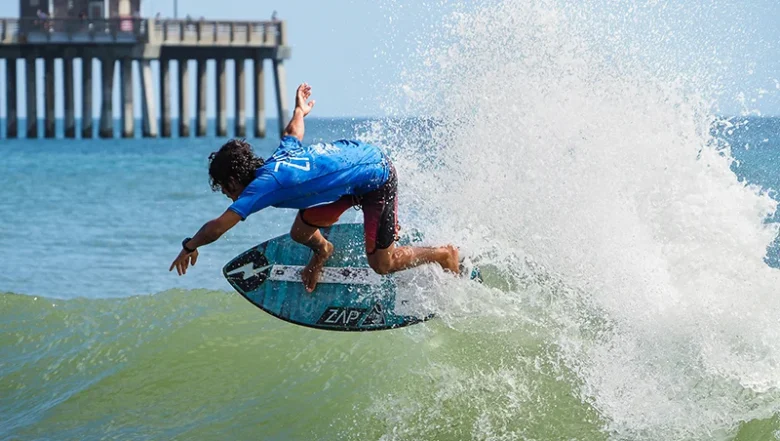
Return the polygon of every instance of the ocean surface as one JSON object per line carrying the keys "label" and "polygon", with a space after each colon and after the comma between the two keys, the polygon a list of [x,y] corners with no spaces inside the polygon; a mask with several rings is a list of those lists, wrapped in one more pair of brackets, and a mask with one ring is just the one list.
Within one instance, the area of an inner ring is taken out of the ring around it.
{"label": "ocean surface", "polygon": [[[743,116],[724,115],[712,106],[719,82],[713,40],[680,34],[671,47],[664,31],[631,39],[630,26],[663,29],[671,10],[652,3],[628,10],[606,25],[585,2],[560,11],[544,1],[502,0],[421,28],[420,49],[413,54],[386,54],[406,67],[386,94],[403,99],[379,103],[388,114],[413,114],[421,118],[306,118],[306,141],[358,138],[377,143],[391,156],[399,173],[400,227],[420,230],[429,244],[454,243],[479,263],[485,278],[483,286],[450,277],[433,266],[414,269],[421,282],[404,295],[437,312],[435,320],[393,331],[340,334],[298,327],[266,315],[233,291],[221,275],[222,265],[247,248],[288,231],[296,212],[280,209],[262,210],[201,251],[198,264],[181,277],[167,270],[183,239],[226,209],[230,200],[208,188],[207,157],[228,138],[0,140],[0,440],[463,440],[768,441],[780,439],[780,197],[780,118],[764,117],[746,107]],[[269,121],[267,139],[248,139],[260,156],[269,156],[278,143],[276,121]],[[687,16],[705,25],[709,9],[692,6]],[[361,222],[360,211],[347,211],[341,222]],[[739,35],[720,35],[719,41],[741,41]],[[666,63],[648,63],[650,53]]]}
{"label": "ocean surface", "polygon": [[[230,201],[207,186],[207,156],[226,140],[210,137],[185,139],[81,140],[2,140],[0,170],[2,217],[0,225],[0,325],[0,438],[32,440],[95,439],[484,439],[474,432],[485,430],[501,439],[606,439],[604,414],[582,397],[582,380],[554,354],[557,345],[545,304],[556,293],[547,274],[519,271],[529,264],[504,257],[487,264],[487,286],[478,291],[446,281],[431,296],[444,307],[444,318],[401,330],[350,335],[299,328],[266,315],[233,292],[221,275],[221,266],[247,247],[288,231],[294,210],[268,210],[255,215],[203,250],[198,264],[181,278],[167,268],[178,252],[180,240],[226,208]],[[780,118],[733,119],[737,128],[720,138],[731,140],[739,165],[732,165],[734,177],[767,189],[780,188]],[[306,139],[313,141],[365,135],[365,128],[382,121],[347,119],[307,119]],[[780,429],[774,411],[731,425],[708,427],[707,432],[738,434],[745,439],[774,439],[773,430]],[[720,387],[732,390],[746,407],[762,396],[725,376],[720,381],[667,392],[705,401]],[[250,139],[259,155],[269,156],[279,138]],[[436,226],[411,217],[409,223],[435,234]],[[403,177],[410,174],[400,167],[402,194],[416,191]],[[778,251],[766,248],[767,268],[778,261]],[[341,221],[360,222],[360,212],[348,212]],[[480,234],[489,242],[490,226],[485,224]],[[487,201],[508,194],[482,194]],[[578,316],[594,313],[583,304]],[[496,210],[512,209],[503,203]]]}

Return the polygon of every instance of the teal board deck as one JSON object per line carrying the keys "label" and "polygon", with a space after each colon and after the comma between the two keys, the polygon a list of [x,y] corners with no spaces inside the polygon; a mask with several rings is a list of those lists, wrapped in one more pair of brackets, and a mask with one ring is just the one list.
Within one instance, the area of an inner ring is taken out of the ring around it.
{"label": "teal board deck", "polygon": [[337,224],[331,227],[321,229],[322,234],[335,246],[335,251],[326,264],[327,277],[318,284],[314,292],[308,293],[294,271],[307,264],[313,254],[310,249],[293,241],[288,235],[283,235],[264,242],[240,254],[224,266],[223,273],[230,284],[251,303],[275,317],[300,325],[314,328],[341,331],[366,331],[392,329],[406,326],[426,320],[434,315],[419,317],[395,314],[396,304],[396,283],[392,275],[382,276],[376,274],[369,268],[365,252],[362,224]]}

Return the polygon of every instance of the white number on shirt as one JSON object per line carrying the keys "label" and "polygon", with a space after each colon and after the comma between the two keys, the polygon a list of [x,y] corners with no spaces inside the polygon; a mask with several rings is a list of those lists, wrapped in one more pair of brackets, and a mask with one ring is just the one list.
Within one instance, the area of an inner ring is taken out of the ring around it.
{"label": "white number on shirt", "polygon": [[[273,172],[278,172],[281,165],[295,168],[304,171],[310,171],[310,158],[306,157],[290,157],[283,161],[277,161]],[[294,162],[291,161],[298,161]]]}

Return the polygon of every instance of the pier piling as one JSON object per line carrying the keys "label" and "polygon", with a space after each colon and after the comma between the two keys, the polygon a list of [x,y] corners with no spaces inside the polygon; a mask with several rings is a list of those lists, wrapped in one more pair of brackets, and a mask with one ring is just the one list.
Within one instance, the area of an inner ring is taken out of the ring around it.
{"label": "pier piling", "polygon": [[265,96],[264,89],[264,80],[263,59],[256,58],[254,61],[254,85],[255,95],[254,99],[255,117],[254,119],[255,123],[254,133],[255,137],[262,138],[266,136]]}
{"label": "pier piling", "polygon": [[17,95],[15,84],[17,84],[17,58],[8,58],[6,61],[6,77],[7,85],[12,87],[6,87],[6,134],[7,138],[18,138]]}
{"label": "pier piling", "polygon": [[[273,60],[274,76],[276,93],[278,114],[287,116],[288,112],[286,92],[286,79],[284,66],[281,60]],[[279,127],[280,131],[280,137],[284,127],[284,122],[280,121]]]}
{"label": "pier piling", "polygon": [[132,69],[133,63],[132,59],[126,58],[120,60],[120,85],[121,107],[122,137],[127,138],[131,138],[135,136],[134,123],[135,119],[134,114],[134,97]]}
{"label": "pier piling", "polygon": [[111,58],[105,58],[101,60],[101,104],[101,109],[99,135],[102,138],[111,138],[114,136],[113,119],[113,88],[115,65],[115,59]]}
{"label": "pier piling", "polygon": [[207,77],[207,61],[204,59],[197,60],[196,78],[197,84],[196,107],[196,132],[198,137],[206,136],[207,132],[207,94],[208,90]]}
{"label": "pier piling", "polygon": [[80,122],[81,124],[81,137],[85,139],[92,138],[94,133],[93,100],[93,57],[82,57],[82,87],[81,91],[82,101],[82,110]]}
{"label": "pier piling", "polygon": [[158,128],[155,104],[154,91],[152,83],[152,76],[151,62],[147,60],[142,60],[138,62],[138,69],[141,86],[142,110],[142,133],[144,137],[158,137]]}
{"label": "pier piling", "polygon": [[245,75],[245,61],[242,59],[235,59],[235,77],[234,81],[235,87],[235,116],[234,120],[235,128],[235,137],[246,137],[246,114],[245,109],[246,105],[245,92],[246,94]]}
{"label": "pier piling", "polygon": [[48,58],[44,58],[44,71],[45,75],[44,80],[44,116],[45,138],[52,138],[56,137],[55,104],[55,59],[50,57]]}
{"label": "pier piling", "polygon": [[160,85],[159,89],[160,101],[160,118],[161,136],[165,138],[171,137],[171,99],[170,64],[170,60],[166,59],[161,59],[159,63]]}
{"label": "pier piling", "polygon": [[37,91],[36,70],[37,72],[36,58],[32,57],[27,57],[25,65],[26,89],[26,138],[37,138],[38,134]]}
{"label": "pier piling", "polygon": [[73,59],[67,57],[63,59],[63,91],[64,99],[65,127],[64,132],[66,138],[76,138],[75,114],[74,91],[74,66]]}
{"label": "pier piling", "polygon": [[227,136],[227,100],[226,63],[226,59],[218,59],[216,62],[216,110],[217,136],[222,137]]}
{"label": "pier piling", "polygon": [[190,88],[189,69],[189,62],[185,59],[180,59],[178,62],[180,81],[179,82],[179,104],[178,108],[179,114],[179,137],[190,137],[190,132],[191,115],[190,112],[190,96],[189,92]]}

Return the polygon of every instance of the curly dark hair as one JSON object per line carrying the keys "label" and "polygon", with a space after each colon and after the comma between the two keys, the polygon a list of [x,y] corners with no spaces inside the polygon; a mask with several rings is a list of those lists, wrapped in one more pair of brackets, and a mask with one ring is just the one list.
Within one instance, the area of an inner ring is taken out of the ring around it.
{"label": "curly dark hair", "polygon": [[264,160],[256,156],[252,149],[251,145],[243,139],[231,139],[226,143],[216,152],[212,152],[209,156],[209,167],[210,185],[213,191],[217,192],[224,188],[228,190],[235,190],[237,184],[244,188],[246,186],[254,180],[256,170],[264,165]]}

